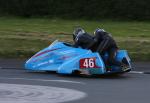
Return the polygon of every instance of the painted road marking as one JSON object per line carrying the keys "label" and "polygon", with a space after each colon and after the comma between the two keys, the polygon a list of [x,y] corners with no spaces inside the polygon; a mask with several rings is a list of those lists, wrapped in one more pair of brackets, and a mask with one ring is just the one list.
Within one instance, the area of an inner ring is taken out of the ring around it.
{"label": "painted road marking", "polygon": [[28,85],[12,84],[0,83],[0,103],[58,103],[72,101],[77,100],[83,98],[84,98],[88,95],[86,93],[79,91],[71,89],[55,87],[47,86]]}
{"label": "painted road marking", "polygon": [[139,74],[150,74],[150,71],[145,72],[147,71],[131,71],[128,73]]}
{"label": "painted road marking", "polygon": [[56,82],[67,83],[71,83],[80,84],[84,84],[86,83],[76,81],[64,80],[50,80],[40,79],[36,79],[22,78],[12,78],[4,77],[0,77],[0,79],[4,79],[15,80],[24,80],[35,81],[48,82]]}
{"label": "painted road marking", "polygon": [[144,72],[140,71],[131,71],[128,73],[139,74],[144,74]]}

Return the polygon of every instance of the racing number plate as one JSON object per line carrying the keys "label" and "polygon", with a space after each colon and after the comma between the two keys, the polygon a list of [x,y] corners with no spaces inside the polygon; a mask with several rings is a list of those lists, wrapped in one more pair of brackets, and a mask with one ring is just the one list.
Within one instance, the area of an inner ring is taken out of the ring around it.
{"label": "racing number plate", "polygon": [[86,58],[80,59],[79,63],[80,61],[80,67],[81,69],[86,68],[98,68],[96,65],[96,58],[94,57],[92,58]]}

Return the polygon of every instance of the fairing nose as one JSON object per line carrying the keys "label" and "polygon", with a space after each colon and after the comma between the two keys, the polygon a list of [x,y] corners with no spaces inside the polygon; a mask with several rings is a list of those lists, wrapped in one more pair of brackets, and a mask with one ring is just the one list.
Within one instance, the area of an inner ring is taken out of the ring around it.
{"label": "fairing nose", "polygon": [[25,66],[26,69],[32,69],[32,64],[30,60],[30,59],[26,61]]}

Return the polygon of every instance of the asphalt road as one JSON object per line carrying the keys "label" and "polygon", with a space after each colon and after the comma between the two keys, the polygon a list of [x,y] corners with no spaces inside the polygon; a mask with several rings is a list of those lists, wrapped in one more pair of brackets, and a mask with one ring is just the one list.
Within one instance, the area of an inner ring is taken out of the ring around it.
{"label": "asphalt road", "polygon": [[35,72],[30,72],[23,69],[23,66],[24,60],[17,60],[9,59],[11,60],[5,59],[0,59],[0,66],[2,67],[0,70],[0,103],[62,103],[116,103],[149,103],[150,101],[150,74],[143,74],[139,72],[138,71],[143,71],[150,72],[149,68],[150,64],[148,62],[146,63],[142,62],[144,63],[138,62],[133,64],[134,66],[134,71],[138,72],[127,73],[123,75],[119,76],[103,76],[93,77],[87,78],[89,77],[69,76],[65,76],[59,75],[55,73]]}

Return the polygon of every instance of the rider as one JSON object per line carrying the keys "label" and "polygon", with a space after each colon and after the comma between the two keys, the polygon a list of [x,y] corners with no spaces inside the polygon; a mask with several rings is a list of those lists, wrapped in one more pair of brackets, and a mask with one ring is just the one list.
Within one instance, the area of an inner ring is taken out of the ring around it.
{"label": "rider", "polygon": [[79,27],[80,28],[76,28],[74,31],[73,35],[73,39],[75,43],[74,42],[74,47],[79,47],[79,46],[83,48],[84,49],[92,49],[93,44],[95,43],[94,40],[93,36],[92,36],[89,34],[85,32],[85,30]]}

